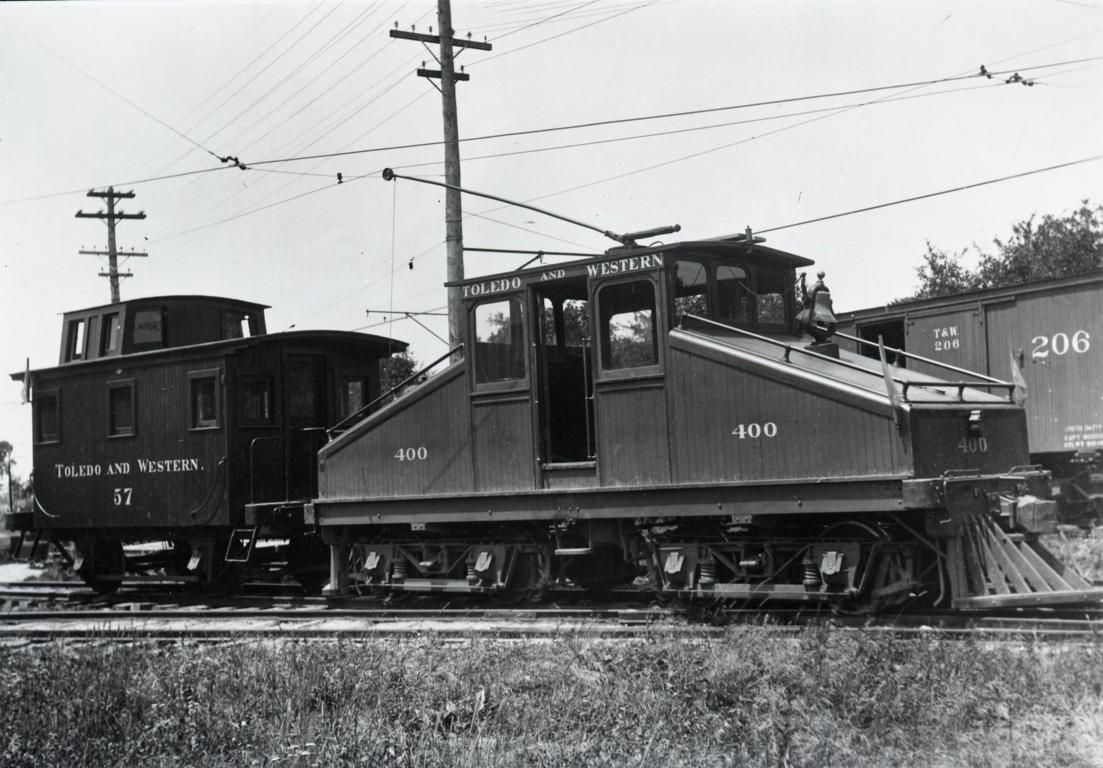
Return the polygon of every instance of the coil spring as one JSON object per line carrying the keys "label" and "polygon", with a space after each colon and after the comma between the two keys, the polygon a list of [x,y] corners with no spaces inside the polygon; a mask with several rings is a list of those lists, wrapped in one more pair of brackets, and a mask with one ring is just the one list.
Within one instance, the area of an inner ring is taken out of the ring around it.
{"label": "coil spring", "polygon": [[704,585],[711,585],[716,583],[717,568],[715,560],[701,560],[699,564],[699,584]]}
{"label": "coil spring", "polygon": [[806,557],[802,562],[803,570],[804,574],[803,579],[803,586],[810,588],[818,588],[821,584],[818,566],[810,557]]}
{"label": "coil spring", "polygon": [[404,558],[400,556],[393,561],[393,566],[392,581],[401,581],[405,579],[407,571],[407,564]]}
{"label": "coil spring", "polygon": [[468,561],[466,565],[466,578],[468,582],[474,582],[478,580],[478,578],[475,569],[475,561]]}

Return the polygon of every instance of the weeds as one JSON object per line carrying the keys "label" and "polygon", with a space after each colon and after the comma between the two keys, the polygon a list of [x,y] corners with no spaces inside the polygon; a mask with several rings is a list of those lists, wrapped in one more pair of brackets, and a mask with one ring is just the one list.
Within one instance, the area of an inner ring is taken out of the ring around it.
{"label": "weeds", "polygon": [[461,647],[442,641],[249,642],[232,645],[157,644],[138,640],[131,646],[58,643],[24,650],[0,649],[1,764],[8,766],[63,765],[233,765],[266,766],[349,765],[457,766],[572,765],[860,766],[905,765],[1097,765],[1103,750],[1103,646],[986,645],[939,640],[902,640],[870,633],[809,630],[795,638],[740,627],[720,642],[691,642],[669,638],[622,642],[570,638],[549,643],[472,642]]}

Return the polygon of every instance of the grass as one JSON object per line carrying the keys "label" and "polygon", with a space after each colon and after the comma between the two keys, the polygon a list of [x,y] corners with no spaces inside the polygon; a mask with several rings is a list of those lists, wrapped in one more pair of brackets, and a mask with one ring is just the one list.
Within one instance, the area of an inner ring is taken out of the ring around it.
{"label": "grass", "polygon": [[1041,537],[1042,544],[1063,562],[1074,567],[1080,574],[1090,581],[1103,581],[1103,528],[1094,527],[1089,530],[1070,528],[1058,533]]}
{"label": "grass", "polygon": [[904,640],[877,633],[807,630],[794,638],[756,628],[733,628],[722,641],[563,639],[549,642],[419,641],[245,642],[237,644],[53,644],[16,649],[0,646],[0,764],[7,766],[253,765],[556,766],[686,765],[691,766],[1103,765],[1103,645],[983,644],[938,639]]}

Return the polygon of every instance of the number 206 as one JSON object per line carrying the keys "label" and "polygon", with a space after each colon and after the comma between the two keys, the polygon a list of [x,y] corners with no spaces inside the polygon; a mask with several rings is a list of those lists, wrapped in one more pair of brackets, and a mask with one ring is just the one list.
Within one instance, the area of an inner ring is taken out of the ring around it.
{"label": "number 206", "polygon": [[1032,338],[1032,359],[1042,359],[1048,357],[1051,353],[1056,356],[1062,356],[1070,352],[1082,354],[1090,350],[1090,334],[1085,330],[1078,330],[1071,335],[1061,332],[1056,333],[1051,336],[1041,335]]}

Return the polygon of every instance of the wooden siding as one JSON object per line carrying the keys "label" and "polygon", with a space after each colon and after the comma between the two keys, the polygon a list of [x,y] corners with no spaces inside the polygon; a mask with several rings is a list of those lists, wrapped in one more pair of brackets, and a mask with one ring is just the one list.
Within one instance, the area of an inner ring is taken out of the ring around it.
{"label": "wooden siding", "polygon": [[[37,510],[36,524],[46,528],[99,528],[227,524],[226,467],[219,464],[227,454],[225,425],[213,430],[190,430],[188,370],[223,368],[223,357],[199,357],[137,366],[122,359],[108,368],[102,366],[74,375],[68,372],[38,374],[35,387],[41,390],[56,388],[61,392],[62,442],[34,446],[35,490],[45,514]],[[135,435],[108,438],[107,386],[115,380],[134,381]],[[115,490],[119,489],[119,504],[115,504]]]}
{"label": "wooden siding", "polygon": [[[441,373],[397,402],[374,414],[323,448],[319,479],[319,498],[354,498],[464,492],[473,490],[473,468],[469,422],[469,409],[462,363]],[[409,448],[415,449],[414,460],[398,460],[395,454]],[[426,448],[424,460],[417,458],[416,450]]]}
{"label": "wooden siding", "polygon": [[671,480],[669,437],[667,427],[666,396],[662,377],[600,382],[595,385],[595,404],[597,428],[597,459],[602,486],[631,486],[668,484]]}
{"label": "wooden siding", "polygon": [[474,448],[475,486],[478,491],[529,490],[535,487],[535,461],[529,393],[527,388],[517,393],[496,393],[492,395],[478,395],[471,398],[471,431]]}
{"label": "wooden siding", "polygon": [[[909,468],[908,446],[897,433],[891,414],[833,397],[827,392],[810,391],[801,380],[785,381],[745,360],[724,360],[695,353],[689,345],[671,348],[670,369],[671,444],[674,448],[674,480],[679,483],[884,476],[906,473]],[[776,435],[768,438],[763,431],[767,423],[776,425]],[[758,437],[751,437],[751,424],[757,424]],[[740,424],[745,437],[738,436]]]}
{"label": "wooden siding", "polygon": [[[984,372],[986,364],[984,320],[978,303],[948,311],[921,314],[909,313],[905,326],[906,332],[905,351],[971,371]],[[909,369],[946,379],[959,380],[964,376],[940,367],[909,359],[906,364]]]}
{"label": "wooden siding", "polygon": [[[1024,294],[1016,300],[988,306],[987,317],[988,368],[991,375],[1010,380],[1010,361],[1012,354],[1023,359],[1022,373],[1028,387],[1026,406],[1032,453],[1044,453],[1103,448],[1103,401],[1100,397],[1100,382],[1103,378],[1103,290],[1096,284]],[[1082,330],[1075,346],[1072,339]]]}

